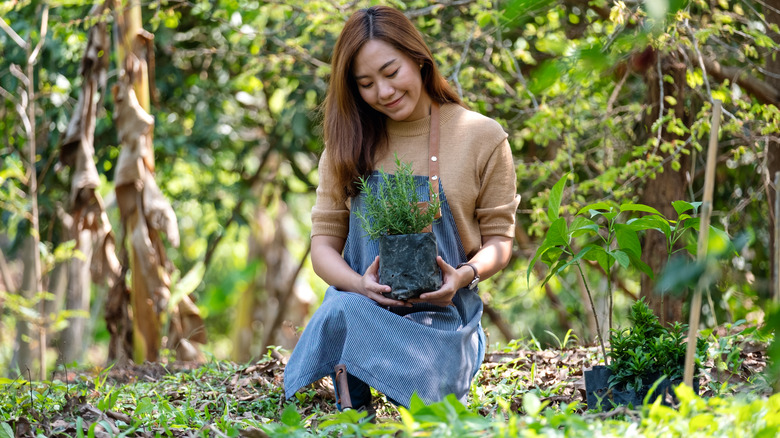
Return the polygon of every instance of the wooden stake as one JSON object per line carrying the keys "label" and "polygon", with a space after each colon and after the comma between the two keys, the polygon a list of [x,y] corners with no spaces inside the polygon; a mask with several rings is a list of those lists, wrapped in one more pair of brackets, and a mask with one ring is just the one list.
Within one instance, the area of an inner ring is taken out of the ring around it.
{"label": "wooden stake", "polygon": [[[711,127],[711,132],[707,155],[703,201],[701,206],[700,229],[698,240],[697,260],[701,263],[705,263],[707,255],[708,236],[711,217],[715,167],[717,156],[718,136],[721,113],[721,101],[714,99]],[[700,318],[702,295],[702,290],[705,286],[707,274],[705,269],[696,286],[691,305],[689,321],[688,339],[684,372],[684,383],[692,388],[694,368],[694,363]]]}
{"label": "wooden stake", "polygon": [[774,299],[775,303],[780,303],[780,197],[778,194],[778,188],[780,188],[780,171],[775,173],[774,184],[775,195],[774,204],[774,263],[773,267],[774,275]]}

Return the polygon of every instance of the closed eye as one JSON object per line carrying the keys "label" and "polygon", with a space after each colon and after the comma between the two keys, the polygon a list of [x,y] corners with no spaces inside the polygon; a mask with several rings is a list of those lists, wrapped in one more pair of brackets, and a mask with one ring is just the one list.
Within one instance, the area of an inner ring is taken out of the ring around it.
{"label": "closed eye", "polygon": [[391,78],[392,78],[396,76],[400,69],[399,67],[398,69],[397,69],[393,72],[391,73],[386,77]]}

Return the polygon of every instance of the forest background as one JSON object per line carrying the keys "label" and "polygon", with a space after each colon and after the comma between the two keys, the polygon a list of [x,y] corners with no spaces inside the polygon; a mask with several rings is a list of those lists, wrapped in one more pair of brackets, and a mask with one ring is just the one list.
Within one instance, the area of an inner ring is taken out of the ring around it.
{"label": "forest background", "polygon": [[[325,287],[309,267],[309,215],[317,182],[317,161],[322,149],[318,108],[325,95],[331,50],[344,20],[356,9],[378,3],[359,1],[200,1],[96,2],[77,0],[38,2],[21,0],[0,3],[0,92],[4,100],[0,111],[0,367],[12,376],[28,368],[43,376],[57,364],[105,364],[107,359],[163,360],[213,357],[245,362],[265,354],[269,346],[292,349],[297,332],[321,300]],[[404,10],[424,35],[441,69],[470,108],[498,120],[508,133],[516,162],[521,203],[512,263],[499,275],[481,285],[489,343],[494,347],[525,339],[540,345],[592,344],[614,296],[616,326],[624,325],[627,305],[645,295],[662,321],[688,321],[686,275],[698,268],[676,257],[666,275],[677,293],[660,294],[656,285],[670,258],[664,237],[652,229],[641,234],[641,249],[627,262],[614,253],[608,264],[583,262],[584,276],[567,269],[541,286],[548,272],[538,263],[527,281],[526,271],[552,220],[546,208],[551,187],[567,174],[560,213],[567,218],[592,202],[640,203],[676,219],[672,201],[701,201],[713,100],[723,101],[712,223],[730,239],[709,278],[701,326],[709,330],[726,322],[763,326],[778,292],[773,285],[775,172],[780,170],[779,140],[780,62],[778,56],[780,9],[777,1],[758,1],[455,0],[384,2]],[[589,308],[585,282],[595,294],[596,313]],[[674,249],[696,244],[683,238]]]}

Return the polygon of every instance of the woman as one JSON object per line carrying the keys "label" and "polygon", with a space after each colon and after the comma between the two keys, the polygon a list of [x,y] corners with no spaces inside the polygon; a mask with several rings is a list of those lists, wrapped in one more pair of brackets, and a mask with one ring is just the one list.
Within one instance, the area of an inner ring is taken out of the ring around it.
{"label": "woman", "polygon": [[[285,369],[285,388],[288,399],[300,388],[332,373],[336,364],[345,364],[353,407],[371,409],[370,385],[392,400],[407,407],[414,392],[427,402],[439,401],[451,392],[463,401],[484,356],[484,335],[480,323],[482,304],[475,287],[480,278],[487,278],[506,266],[510,257],[517,206],[514,165],[506,134],[498,123],[466,109],[438,71],[431,53],[413,24],[399,10],[377,6],[355,12],[347,21],[334,48],[331,79],[324,107],[325,150],[319,165],[320,183],[312,216],[312,262],[315,272],[330,285],[322,304],[308,324]],[[358,177],[374,175],[368,180],[375,185],[377,169],[394,169],[395,154],[404,162],[411,162],[423,196],[428,196],[427,181],[439,185],[442,216],[432,225],[438,241],[443,284],[440,289],[403,303],[381,295],[391,290],[378,279],[378,244],[365,238],[354,212],[363,207],[357,188]]]}

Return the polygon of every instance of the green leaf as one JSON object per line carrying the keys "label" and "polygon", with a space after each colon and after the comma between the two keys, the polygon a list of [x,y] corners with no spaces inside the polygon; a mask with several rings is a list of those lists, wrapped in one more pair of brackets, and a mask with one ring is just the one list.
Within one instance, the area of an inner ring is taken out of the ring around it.
{"label": "green leaf", "polygon": [[620,265],[625,268],[627,268],[628,267],[630,263],[630,259],[628,255],[624,252],[620,250],[615,250],[613,251],[609,251],[608,254],[615,258]]}
{"label": "green leaf", "polygon": [[564,269],[567,264],[566,260],[557,259],[554,264],[550,268],[546,276],[541,284],[542,286],[548,283],[551,278],[556,275]]}
{"label": "green leaf", "polygon": [[655,275],[652,269],[638,257],[630,253],[628,253],[632,266],[647,275],[650,279],[654,279]]}
{"label": "green leaf", "polygon": [[559,211],[562,198],[562,194],[565,187],[565,184],[568,177],[568,172],[555,184],[551,190],[550,195],[548,202],[548,218],[553,221],[559,218]]}
{"label": "green leaf", "polygon": [[655,215],[648,215],[638,218],[629,220],[626,224],[636,231],[649,230],[656,230],[663,233],[667,237],[673,233],[669,222],[664,217]]}
{"label": "green leaf", "polygon": [[561,217],[552,222],[548,231],[545,237],[545,243],[555,246],[560,245],[564,245],[568,244],[567,228],[565,219]]}
{"label": "green leaf", "polygon": [[604,211],[608,212],[612,210],[613,206],[606,202],[599,202],[591,204],[582,207],[577,213],[578,216],[586,212],[590,212],[592,217],[596,215],[592,211],[600,212]]}
{"label": "green leaf", "polygon": [[542,93],[556,83],[566,68],[560,60],[554,58],[546,60],[537,68],[531,73],[531,78],[528,84],[528,88],[532,93],[537,94]]}
{"label": "green leaf", "polygon": [[641,257],[641,244],[637,232],[626,225],[617,224],[615,227],[615,233],[619,248],[627,253],[631,253],[637,257]]}
{"label": "green leaf", "polygon": [[523,408],[526,414],[530,417],[535,417],[540,413],[544,406],[541,401],[537,395],[531,392],[526,392],[523,396]]}
{"label": "green leaf", "polygon": [[412,395],[410,401],[410,406],[409,411],[414,414],[420,411],[426,407],[425,403],[419,396],[416,391]]}
{"label": "green leaf", "polygon": [[580,261],[580,260],[584,258],[587,260],[589,259],[584,257],[591,251],[595,249],[603,249],[595,244],[590,244],[581,249],[574,257],[563,265],[557,268],[555,271],[556,274],[562,272],[571,265],[576,263]]}
{"label": "green leaf", "polygon": [[586,260],[594,261],[598,263],[605,272],[609,272],[610,257],[606,250],[602,247],[591,243],[592,249],[582,256]]}
{"label": "green leaf", "polygon": [[642,204],[637,204],[630,203],[621,205],[619,211],[621,212],[632,211],[636,211],[650,213],[654,214],[661,215],[657,210],[649,206]]}
{"label": "green leaf", "polygon": [[0,424],[0,438],[13,438],[16,436],[15,435],[11,427],[5,422],[1,423]]}
{"label": "green leaf", "polygon": [[502,12],[502,21],[507,24],[513,25],[514,28],[518,23],[513,23],[514,21],[528,17],[536,10],[544,10],[548,4],[552,2],[552,0],[510,0],[506,5]]}
{"label": "green leaf", "polygon": [[599,227],[593,220],[580,216],[576,216],[573,220],[569,228],[569,234],[573,237],[577,237],[585,234],[592,233],[598,233]]}
{"label": "green leaf", "polygon": [[302,418],[295,405],[289,402],[285,407],[282,413],[281,418],[282,423],[288,426],[294,427],[295,426],[301,426]]}
{"label": "green leaf", "polygon": [[477,16],[477,22],[479,26],[483,28],[495,22],[492,12],[488,11],[482,11],[484,12],[480,12]]}
{"label": "green leaf", "polygon": [[672,201],[672,205],[678,215],[678,216],[687,211],[692,210],[696,212],[698,208],[702,203],[700,202],[696,202],[692,203],[685,201],[677,200],[679,201]]}
{"label": "green leaf", "polygon": [[153,411],[154,405],[149,397],[143,397],[138,401],[135,411],[135,415],[139,416],[142,415],[147,414]]}

